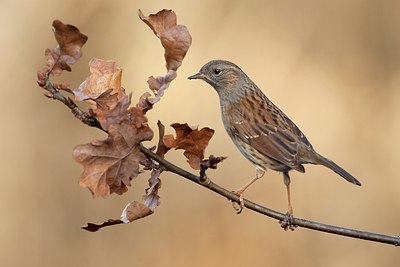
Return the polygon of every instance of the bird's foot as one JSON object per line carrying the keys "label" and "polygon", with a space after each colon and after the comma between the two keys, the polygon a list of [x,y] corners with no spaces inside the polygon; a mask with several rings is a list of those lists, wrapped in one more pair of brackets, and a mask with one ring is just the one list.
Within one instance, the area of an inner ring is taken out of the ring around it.
{"label": "bird's foot", "polygon": [[292,231],[294,231],[297,226],[293,224],[293,213],[288,212],[285,214],[285,218],[283,220],[279,221],[280,226],[286,231],[290,229]]}
{"label": "bird's foot", "polygon": [[244,205],[243,191],[241,190],[237,190],[239,191],[231,191],[238,196],[239,196],[239,203],[232,201],[232,205],[235,210],[237,214],[239,214],[243,211]]}

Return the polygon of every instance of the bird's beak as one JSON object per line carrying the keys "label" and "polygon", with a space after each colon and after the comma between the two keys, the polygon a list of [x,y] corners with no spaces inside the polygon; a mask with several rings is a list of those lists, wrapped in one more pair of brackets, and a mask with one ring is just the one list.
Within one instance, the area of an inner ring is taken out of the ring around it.
{"label": "bird's beak", "polygon": [[200,79],[204,80],[206,79],[206,75],[205,75],[201,73],[197,73],[197,74],[192,75],[187,78],[190,79]]}

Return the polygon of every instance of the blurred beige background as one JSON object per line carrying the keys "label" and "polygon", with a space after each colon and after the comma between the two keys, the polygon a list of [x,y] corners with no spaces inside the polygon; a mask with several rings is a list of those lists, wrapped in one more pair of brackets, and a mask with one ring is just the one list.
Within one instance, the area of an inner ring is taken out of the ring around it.
{"label": "blurred beige background", "polygon": [[[147,184],[148,175],[139,176],[128,193],[122,196],[113,195],[108,199],[92,199],[88,190],[80,188],[77,183],[82,168],[71,159],[73,145],[104,137],[99,131],[86,127],[76,120],[64,106],[45,98],[36,84],[36,72],[45,63],[44,48],[56,46],[50,24],[54,18],[76,25],[89,36],[82,59],[62,78],[76,87],[88,74],[87,62],[94,57],[116,60],[123,69],[123,85],[133,96],[134,102],[147,88],[147,76],[165,74],[162,47],[149,28],[137,18],[136,11],[140,7],[145,14],[154,13],[163,8],[171,8],[178,14],[178,22],[187,26],[193,37],[193,43],[176,79],[160,102],[148,115],[154,129],[158,118],[166,125],[176,122],[187,122],[192,125],[208,126],[217,130],[206,153],[229,156],[228,160],[208,174],[214,181],[230,189],[236,189],[254,175],[254,168],[236,149],[225,133],[220,119],[218,98],[212,88],[205,83],[185,79],[209,60],[218,58],[231,60],[239,65],[287,115],[295,121],[320,153],[334,160],[363,182],[361,189],[351,185],[326,168],[306,165],[307,174],[292,173],[292,186],[295,215],[305,218],[342,226],[396,235],[400,234],[400,181],[398,172],[400,137],[400,1],[283,1],[279,0],[257,1],[87,1],[0,1],[2,80],[1,112],[2,116],[1,153],[2,185],[0,189],[0,266],[319,266],[397,266],[400,261],[399,248],[302,229],[285,233],[274,220],[246,210],[238,217],[228,201],[177,176],[165,173],[161,190],[162,204],[154,215],[131,224],[107,228],[95,233],[89,233],[79,228],[87,222],[101,222],[109,218],[117,218],[127,201],[140,199]],[[285,189],[280,175],[270,172],[248,191],[246,197],[282,212],[286,209]],[[180,152],[168,153],[168,159],[188,169]]]}

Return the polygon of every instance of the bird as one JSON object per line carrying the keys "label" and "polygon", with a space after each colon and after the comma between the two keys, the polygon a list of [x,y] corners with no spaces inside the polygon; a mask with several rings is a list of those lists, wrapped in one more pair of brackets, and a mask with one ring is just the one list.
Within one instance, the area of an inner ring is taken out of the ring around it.
{"label": "bird", "polygon": [[280,221],[281,225],[285,230],[289,229],[293,230],[293,210],[290,195],[290,180],[289,171],[294,170],[302,173],[306,172],[303,164],[322,165],[330,169],[351,183],[360,186],[361,184],[356,178],[332,161],[316,152],[309,140],[289,117],[285,115],[237,65],[229,61],[223,60],[212,60],[204,65],[197,74],[187,77],[191,80],[196,79],[203,80],[213,87],[219,96],[222,121],[226,131],[238,149],[256,168],[256,176],[240,188],[232,192],[239,196],[240,206],[237,210],[238,214],[243,210],[244,204],[243,195],[246,189],[265,174],[268,169],[283,173],[283,180],[286,188],[288,208],[284,220]]}

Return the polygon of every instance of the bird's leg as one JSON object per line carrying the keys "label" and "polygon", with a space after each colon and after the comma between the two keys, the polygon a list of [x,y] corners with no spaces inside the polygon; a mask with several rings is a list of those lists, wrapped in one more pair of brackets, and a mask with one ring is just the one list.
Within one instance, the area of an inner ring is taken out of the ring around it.
{"label": "bird's leg", "polygon": [[285,216],[284,220],[280,221],[280,224],[283,229],[284,227],[284,230],[288,230],[289,229],[293,231],[295,227],[293,224],[293,209],[291,204],[290,191],[290,183],[291,181],[288,172],[283,172],[283,177],[284,183],[286,187],[287,192],[288,204],[288,210]]}
{"label": "bird's leg", "polygon": [[284,175],[284,183],[286,187],[287,191],[288,208],[287,214],[290,214],[288,215],[293,216],[293,209],[291,204],[290,189],[290,181],[291,183],[290,177],[288,173],[289,172],[284,172],[283,177]]}
{"label": "bird's leg", "polygon": [[242,212],[244,205],[243,195],[245,190],[257,180],[261,178],[262,178],[266,171],[258,167],[256,167],[256,174],[254,178],[248,182],[243,186],[237,190],[234,190],[233,193],[239,196],[239,206],[235,205],[238,203],[234,202],[233,201],[233,206],[237,213],[238,214],[240,214]]}

